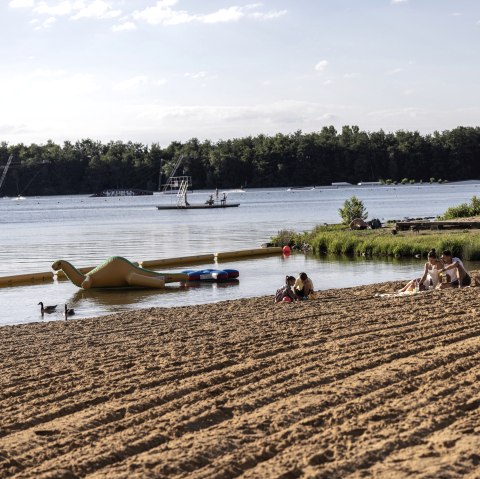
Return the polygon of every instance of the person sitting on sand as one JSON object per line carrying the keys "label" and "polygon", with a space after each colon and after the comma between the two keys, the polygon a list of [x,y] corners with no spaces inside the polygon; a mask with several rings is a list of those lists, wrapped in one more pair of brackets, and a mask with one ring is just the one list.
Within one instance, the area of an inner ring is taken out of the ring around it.
{"label": "person sitting on sand", "polygon": [[307,299],[312,292],[314,291],[313,287],[313,283],[311,279],[307,275],[305,272],[302,272],[296,280],[294,286],[294,292],[296,296],[300,298]]}
{"label": "person sitting on sand", "polygon": [[443,253],[441,258],[445,266],[440,270],[440,273],[446,273],[447,271],[450,276],[450,282],[442,282],[440,288],[459,287],[469,286],[471,283],[471,278],[465,269],[462,261],[457,257],[452,257],[452,252],[446,249]]}
{"label": "person sitting on sand", "polygon": [[415,290],[417,283],[419,286],[419,290],[422,291],[432,288],[434,288],[438,285],[439,281],[439,271],[444,267],[444,263],[438,258],[435,249],[431,249],[427,255],[428,261],[425,263],[424,272],[421,278],[413,279],[406,284],[399,292],[412,292]]}
{"label": "person sitting on sand", "polygon": [[290,302],[297,301],[298,298],[295,295],[292,288],[295,283],[295,277],[287,275],[285,279],[285,285],[278,289],[277,290],[275,296],[275,303],[284,302]]}

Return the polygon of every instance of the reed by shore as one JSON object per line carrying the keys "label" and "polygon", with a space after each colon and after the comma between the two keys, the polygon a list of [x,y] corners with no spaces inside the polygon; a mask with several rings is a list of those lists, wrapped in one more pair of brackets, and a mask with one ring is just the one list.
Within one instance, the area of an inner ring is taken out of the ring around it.
{"label": "reed by shore", "polygon": [[480,231],[467,229],[461,230],[448,230],[422,231],[418,232],[406,231],[396,232],[392,223],[391,227],[371,230],[351,230],[343,225],[319,225],[310,232],[298,233],[286,230],[280,231],[276,237],[272,238],[271,243],[278,246],[286,244],[294,245],[301,249],[303,244],[307,244],[315,254],[325,254],[355,256],[384,257],[403,257],[426,256],[427,252],[433,248],[440,252],[444,250],[451,250],[455,255],[467,260],[480,260]]}
{"label": "reed by shore", "polygon": [[480,300],[478,288],[432,291],[406,297],[379,297],[374,294],[393,291],[400,284],[388,283],[354,288],[318,292],[313,300],[289,304],[273,304],[271,296],[179,308],[156,308],[98,318],[0,327],[0,478],[30,478],[168,478],[259,478],[422,477],[437,478],[478,477],[480,442]]}

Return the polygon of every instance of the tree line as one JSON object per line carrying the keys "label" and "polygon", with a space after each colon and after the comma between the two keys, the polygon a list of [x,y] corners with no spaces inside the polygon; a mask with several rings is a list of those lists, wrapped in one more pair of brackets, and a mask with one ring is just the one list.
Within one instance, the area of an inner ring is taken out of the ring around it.
{"label": "tree line", "polygon": [[202,142],[195,138],[183,143],[175,141],[164,147],[156,143],[145,145],[140,143],[113,141],[106,143],[85,139],[74,143],[66,141],[61,146],[49,140],[46,144],[10,145],[5,142],[0,143],[0,178],[10,153],[14,158],[0,192],[1,196],[93,193],[109,188],[136,188],[150,190],[158,190],[161,169],[163,183],[181,154],[184,158],[176,175],[192,175],[194,189],[210,188],[273,187],[319,185],[329,185],[333,182],[355,183],[369,181],[405,182],[405,179],[428,182],[432,178],[454,181],[480,178],[480,127],[460,127],[446,131],[423,135],[416,131],[398,131],[394,133],[361,131],[358,126],[345,126],[339,131],[330,125],[317,132],[251,136],[213,142],[206,140]]}

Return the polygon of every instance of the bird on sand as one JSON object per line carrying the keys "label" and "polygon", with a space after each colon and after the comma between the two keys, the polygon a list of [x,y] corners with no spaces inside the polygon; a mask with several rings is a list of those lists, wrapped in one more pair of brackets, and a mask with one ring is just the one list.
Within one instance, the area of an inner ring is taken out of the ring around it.
{"label": "bird on sand", "polygon": [[69,305],[65,304],[64,309],[64,313],[66,320],[68,316],[71,316],[75,314],[75,312],[73,308],[68,308],[68,306]]}
{"label": "bird on sand", "polygon": [[40,310],[42,315],[45,313],[50,314],[54,312],[57,306],[58,305],[44,306],[43,302],[40,302],[37,304],[41,306]]}

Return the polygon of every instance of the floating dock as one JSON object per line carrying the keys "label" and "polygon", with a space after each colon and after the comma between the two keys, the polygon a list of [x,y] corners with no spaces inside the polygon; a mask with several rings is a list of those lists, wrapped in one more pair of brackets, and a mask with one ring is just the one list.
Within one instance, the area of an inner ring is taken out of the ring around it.
{"label": "floating dock", "polygon": [[241,203],[227,203],[223,204],[219,203],[211,204],[200,204],[178,205],[164,205],[166,206],[161,205],[157,206],[157,210],[179,210],[202,209],[220,209],[232,207],[238,207]]}
{"label": "floating dock", "polygon": [[396,223],[396,231],[421,230],[435,230],[458,229],[480,229],[480,221],[401,221]]}

